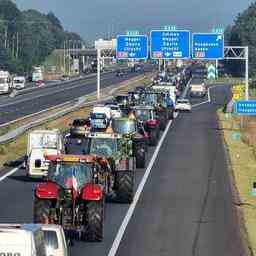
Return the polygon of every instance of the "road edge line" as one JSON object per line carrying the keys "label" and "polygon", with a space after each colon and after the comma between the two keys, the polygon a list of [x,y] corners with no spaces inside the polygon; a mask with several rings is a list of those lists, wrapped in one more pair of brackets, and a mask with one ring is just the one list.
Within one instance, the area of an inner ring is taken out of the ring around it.
{"label": "road edge line", "polygon": [[163,143],[170,128],[173,121],[170,120],[157,146],[151,159],[143,176],[135,194],[134,199],[127,212],[118,231],[110,250],[109,251],[108,256],[115,256],[116,254],[124,234],[126,229],[133,214],[141,194],[150,174],[153,166]]}

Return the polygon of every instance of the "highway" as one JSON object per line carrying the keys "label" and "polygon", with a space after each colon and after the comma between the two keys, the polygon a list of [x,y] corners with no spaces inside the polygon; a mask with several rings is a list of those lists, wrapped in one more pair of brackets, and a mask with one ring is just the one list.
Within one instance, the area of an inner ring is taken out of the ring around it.
{"label": "highway", "polygon": [[[96,77],[88,77],[83,79],[74,81],[62,82],[58,84],[30,90],[26,90],[19,95],[13,98],[7,97],[0,97],[0,125],[17,119],[21,117],[41,111],[57,105],[96,91]],[[101,81],[101,88],[105,88],[112,85],[117,84],[121,82],[129,79],[136,76],[140,75],[142,73],[128,73],[121,77],[116,77],[116,73],[106,73],[102,74]]]}
{"label": "highway", "polygon": [[[106,208],[105,231],[104,241],[100,243],[91,243],[75,242],[75,246],[71,248],[71,256],[89,255],[94,256],[115,256],[171,256],[238,256],[245,255],[240,237],[236,214],[232,202],[232,195],[228,175],[228,169],[217,121],[216,110],[226,102],[229,96],[229,88],[225,86],[219,86],[211,90],[211,102],[194,107],[191,113],[181,113],[165,132],[162,145],[158,145],[159,154],[154,153],[157,148],[151,148],[147,156],[147,162],[153,165],[146,170],[138,169],[136,175],[136,186],[140,188],[145,170],[149,174],[148,178],[135,206],[126,229],[122,224],[130,205],[108,203]],[[11,176],[0,180],[0,204],[2,205],[0,213],[0,222],[9,223],[32,222],[33,193],[36,183],[29,180],[25,177],[23,170],[19,170]],[[207,99],[198,100],[192,100],[192,104],[197,104]],[[124,231],[123,236],[117,235],[119,230]],[[109,83],[117,78],[111,77]]]}

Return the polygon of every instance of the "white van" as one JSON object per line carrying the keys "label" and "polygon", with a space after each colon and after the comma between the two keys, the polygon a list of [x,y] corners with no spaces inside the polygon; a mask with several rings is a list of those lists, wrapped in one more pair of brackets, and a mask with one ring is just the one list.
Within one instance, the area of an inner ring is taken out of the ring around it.
{"label": "white van", "polygon": [[25,164],[27,171],[27,177],[38,178],[45,176],[48,170],[49,163],[45,160],[45,155],[55,155],[63,153],[63,139],[62,135],[58,129],[51,130],[36,130],[29,133],[28,137],[27,154]]}
{"label": "white van", "polygon": [[101,105],[97,105],[93,107],[93,109],[92,113],[97,114],[105,114],[109,120],[112,118],[111,108],[109,106]]}
{"label": "white van", "polygon": [[21,76],[17,76],[13,78],[12,88],[15,89],[24,89],[25,87],[26,80],[25,77]]}
{"label": "white van", "polygon": [[40,225],[34,224],[26,224],[22,225],[18,224],[0,224],[0,255],[3,256],[47,256],[45,247],[44,238],[44,234],[42,230]]}
{"label": "white van", "polygon": [[62,227],[58,225],[54,225],[48,224],[50,225],[42,225],[42,229],[44,233],[44,238],[46,249],[46,255],[49,256],[68,256],[68,252],[67,245],[64,232]]}

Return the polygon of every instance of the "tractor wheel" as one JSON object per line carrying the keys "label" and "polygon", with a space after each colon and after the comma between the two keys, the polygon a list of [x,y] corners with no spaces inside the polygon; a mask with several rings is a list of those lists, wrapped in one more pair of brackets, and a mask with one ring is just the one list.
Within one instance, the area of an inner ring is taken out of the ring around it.
{"label": "tractor wheel", "polygon": [[158,137],[157,139],[158,136],[157,131],[156,129],[153,130],[151,130],[150,133],[150,145],[152,146],[156,146],[157,144]]}
{"label": "tractor wheel", "polygon": [[44,199],[40,199],[36,198],[34,204],[34,223],[40,223],[47,224],[51,223],[50,219],[50,215],[52,203],[50,200]]}
{"label": "tractor wheel", "polygon": [[98,201],[91,201],[85,202],[84,223],[83,222],[84,227],[84,231],[82,233],[82,240],[92,242],[100,242],[103,240],[103,236],[104,216],[104,202],[105,201],[102,200]]}
{"label": "tractor wheel", "polygon": [[117,199],[119,202],[126,203],[130,203],[133,201],[134,193],[134,171],[121,171],[116,173],[116,177],[115,184]]}
{"label": "tractor wheel", "polygon": [[137,146],[136,144],[135,150],[136,166],[136,168],[145,168],[145,161],[146,163],[145,156],[146,152],[145,147],[143,144],[138,144]]}

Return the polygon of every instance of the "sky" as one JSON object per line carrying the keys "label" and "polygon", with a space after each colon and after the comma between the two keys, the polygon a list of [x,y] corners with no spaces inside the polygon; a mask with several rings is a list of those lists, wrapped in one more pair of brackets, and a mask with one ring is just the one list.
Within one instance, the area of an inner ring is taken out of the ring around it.
{"label": "sky", "polygon": [[225,27],[233,21],[237,14],[247,8],[254,0],[13,0],[21,10],[30,9],[36,9],[45,13],[52,11],[61,21],[65,29],[71,31],[79,33],[85,41],[93,42],[94,40],[116,34],[122,34],[129,30],[137,30],[141,33],[149,32],[152,29],[160,29],[167,25],[176,25],[177,29],[188,29],[194,32],[210,32],[213,26],[220,27]]}

